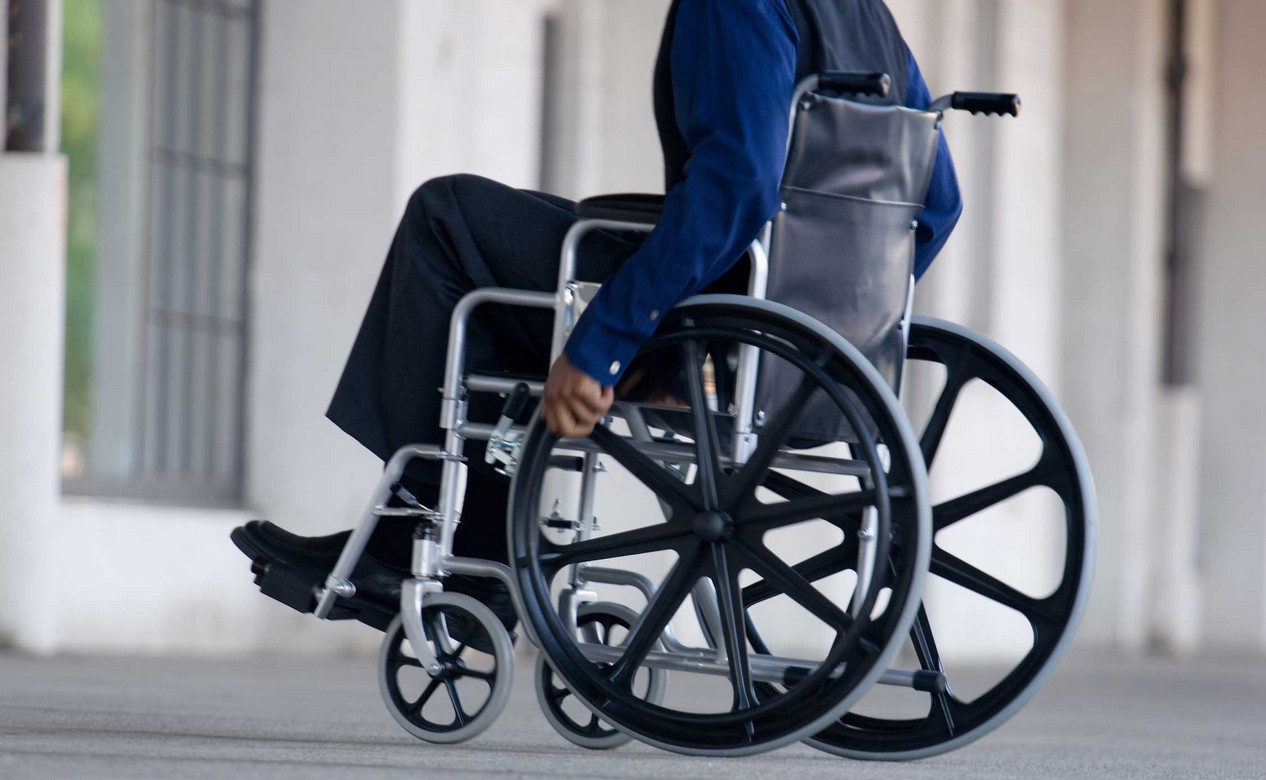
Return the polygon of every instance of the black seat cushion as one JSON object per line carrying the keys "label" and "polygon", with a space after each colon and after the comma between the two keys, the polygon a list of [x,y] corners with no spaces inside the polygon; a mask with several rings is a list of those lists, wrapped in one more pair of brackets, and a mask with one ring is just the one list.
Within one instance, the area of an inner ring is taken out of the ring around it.
{"label": "black seat cushion", "polygon": [[576,213],[583,218],[612,220],[645,224],[655,224],[661,216],[664,206],[665,196],[652,194],[614,194],[591,197],[576,204]]}

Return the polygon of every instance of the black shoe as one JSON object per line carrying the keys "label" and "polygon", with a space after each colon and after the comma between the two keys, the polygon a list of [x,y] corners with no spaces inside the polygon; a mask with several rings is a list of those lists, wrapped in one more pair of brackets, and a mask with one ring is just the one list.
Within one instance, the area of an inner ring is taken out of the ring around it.
{"label": "black shoe", "polygon": [[[351,531],[320,537],[304,537],[289,532],[268,521],[255,520],[232,531],[231,538],[235,545],[252,560],[252,569],[262,593],[302,613],[311,613],[316,607],[316,591],[333,568],[350,535]],[[408,571],[382,563],[368,553],[363,553],[350,578],[357,591],[354,597],[337,599],[329,617],[333,620],[355,619],[384,632],[399,611],[402,581],[412,575]],[[451,574],[444,582],[445,590],[470,596],[489,607],[513,638],[518,619],[509,589],[498,580]],[[449,620],[450,636],[460,643],[472,634],[472,627],[460,625],[461,620]],[[491,653],[491,645],[481,631],[469,641],[472,648]]]}
{"label": "black shoe", "polygon": [[[350,531],[323,537],[304,537],[293,534],[267,521],[252,521],[245,526],[235,529],[230,536],[234,544],[252,560],[252,569],[262,593],[302,613],[311,613],[316,607],[316,592],[333,568],[349,536]],[[408,572],[388,566],[366,554],[361,557],[350,579],[356,587],[356,595],[351,598],[338,598],[329,616],[333,620],[355,619],[384,632],[399,610],[401,580],[409,576]]]}

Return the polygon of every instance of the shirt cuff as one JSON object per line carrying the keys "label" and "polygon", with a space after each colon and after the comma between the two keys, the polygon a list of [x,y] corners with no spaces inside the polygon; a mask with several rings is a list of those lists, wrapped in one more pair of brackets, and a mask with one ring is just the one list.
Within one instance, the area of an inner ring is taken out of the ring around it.
{"label": "shirt cuff", "polygon": [[573,366],[587,374],[605,387],[616,385],[642,345],[642,340],[604,325],[594,313],[595,307],[591,305],[573,329],[564,348],[564,353]]}

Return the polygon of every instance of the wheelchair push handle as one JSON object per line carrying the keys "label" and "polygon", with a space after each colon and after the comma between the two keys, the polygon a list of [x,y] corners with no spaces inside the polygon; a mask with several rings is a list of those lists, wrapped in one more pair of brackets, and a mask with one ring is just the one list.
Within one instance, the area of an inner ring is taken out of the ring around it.
{"label": "wheelchair push handle", "polygon": [[862,72],[826,71],[818,75],[818,88],[842,94],[873,97],[887,97],[891,89],[892,80],[888,74],[879,72]]}
{"label": "wheelchair push handle", "polygon": [[1007,93],[956,92],[948,97],[948,108],[955,110],[968,111],[974,115],[979,113],[989,115],[1018,117],[1022,106],[1020,95]]}

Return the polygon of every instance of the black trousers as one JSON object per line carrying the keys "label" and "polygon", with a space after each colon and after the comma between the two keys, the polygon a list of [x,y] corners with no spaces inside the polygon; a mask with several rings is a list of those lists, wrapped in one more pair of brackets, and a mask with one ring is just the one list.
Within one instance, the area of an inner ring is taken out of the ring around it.
{"label": "black trousers", "polygon": [[[499,287],[547,291],[556,289],[561,246],[567,230],[577,221],[572,202],[547,194],[517,190],[480,177],[461,175],[431,180],[414,192],[399,226],[358,335],[327,414],[330,420],[385,461],[405,444],[442,442],[439,416],[452,310],[464,295],[478,288]],[[553,321],[552,311],[486,305],[475,312],[468,331],[467,371],[543,376],[548,372]],[[462,523],[454,544],[456,554],[506,561],[505,509],[509,482],[483,462],[483,442],[470,442],[465,453],[470,467]],[[578,261],[578,278],[599,281],[608,277],[638,246],[638,238],[598,232],[585,240]],[[436,463],[415,462],[409,469],[408,487],[426,502],[434,502],[440,469]],[[470,419],[493,421],[501,403],[494,396],[471,403]],[[400,530],[400,545],[407,543],[407,528]]]}

